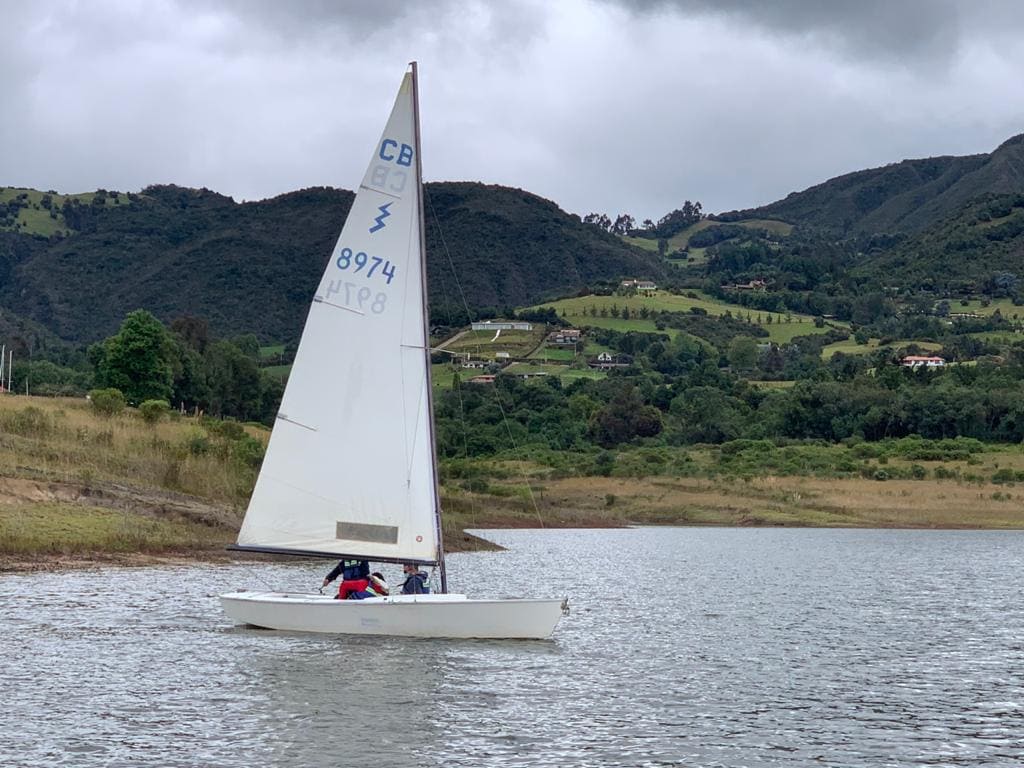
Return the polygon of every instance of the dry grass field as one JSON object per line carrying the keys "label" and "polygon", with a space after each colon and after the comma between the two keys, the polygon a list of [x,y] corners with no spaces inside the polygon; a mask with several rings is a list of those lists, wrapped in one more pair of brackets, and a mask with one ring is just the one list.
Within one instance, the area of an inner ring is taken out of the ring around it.
{"label": "dry grass field", "polygon": [[[132,410],[115,417],[99,417],[85,400],[12,397],[0,397],[0,570],[44,566],[48,563],[151,562],[153,558],[182,557],[223,558],[225,545],[233,541],[256,476],[259,455],[251,452],[267,439],[267,429],[252,426],[225,428],[217,423],[176,416],[149,425]],[[455,479],[443,489],[446,547],[451,551],[484,548],[487,544],[463,532],[467,528],[530,527],[592,527],[636,524],[952,528],[1024,528],[1024,483],[989,483],[994,471],[1024,470],[1024,452],[1015,446],[973,455],[970,461],[927,462],[930,480],[799,477],[754,477],[746,479],[659,476],[643,478],[591,477],[550,478],[548,468],[503,461],[506,479],[487,484],[488,492],[469,492]],[[938,465],[960,474],[958,479],[934,479]],[[695,466],[703,466],[700,451],[692,451]],[[898,470],[906,461],[895,460],[889,466]]]}
{"label": "dry grass field", "polygon": [[[57,558],[64,565],[96,562],[143,563],[183,557],[228,558],[223,548],[234,541],[256,476],[256,466],[243,441],[231,440],[195,418],[173,416],[149,425],[133,409],[113,418],[96,415],[86,400],[0,396],[0,571],[40,567]],[[485,548],[492,546],[463,532],[457,514],[445,522],[445,540],[451,551]],[[267,429],[246,425],[245,433],[264,444],[270,435]]]}
{"label": "dry grass field", "polygon": [[547,527],[606,526],[641,524],[759,526],[937,528],[1024,528],[1024,488],[948,480],[906,480],[882,482],[856,478],[769,477],[744,480],[681,478],[618,478],[588,477],[544,481],[534,486],[535,505],[522,495],[501,498],[465,493],[459,497],[460,516],[468,528],[543,526]]}
{"label": "dry grass field", "polygon": [[[91,552],[157,552],[219,549],[233,539],[256,474],[252,460],[239,455],[238,444],[209,431],[195,419],[174,417],[149,425],[133,411],[114,417],[98,416],[86,400],[13,397],[0,397],[0,558],[17,558],[35,554],[70,555]],[[265,439],[266,430],[246,428],[250,435]]]}

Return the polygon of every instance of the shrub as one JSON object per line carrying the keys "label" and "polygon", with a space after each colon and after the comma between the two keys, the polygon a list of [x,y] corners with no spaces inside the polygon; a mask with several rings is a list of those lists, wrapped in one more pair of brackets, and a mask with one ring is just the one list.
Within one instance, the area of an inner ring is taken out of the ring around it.
{"label": "shrub", "polygon": [[911,476],[915,479],[923,479],[927,478],[928,474],[928,470],[924,467],[918,464],[912,464],[910,468],[910,472]]}
{"label": "shrub", "polygon": [[220,421],[213,419],[205,419],[203,424],[211,434],[215,435],[230,441],[241,440],[246,434],[243,426],[237,422],[233,421]]}
{"label": "shrub", "polygon": [[1016,473],[1011,468],[1003,468],[996,471],[991,478],[993,483],[1000,484],[1016,482]]}
{"label": "shrub", "polygon": [[154,424],[160,421],[170,410],[170,406],[168,402],[164,400],[148,400],[141,403],[138,409],[144,421],[150,424]]}
{"label": "shrub", "polygon": [[880,481],[885,481],[889,479],[889,473],[881,469],[877,469],[873,474],[873,479]]}
{"label": "shrub", "polygon": [[124,409],[126,404],[124,396],[121,391],[115,388],[108,388],[104,389],[94,389],[89,392],[89,397],[93,410],[97,413],[104,416],[114,416],[121,413]]}
{"label": "shrub", "polygon": [[208,454],[211,448],[211,444],[208,436],[199,430],[193,430],[186,439],[184,446],[187,452],[193,456],[199,456]]}
{"label": "shrub", "polygon": [[602,451],[595,459],[593,465],[593,474],[601,476],[610,476],[616,460],[616,454],[609,451]]}
{"label": "shrub", "polygon": [[259,440],[244,434],[242,438],[234,442],[231,450],[231,454],[234,459],[247,466],[255,468],[259,467],[263,459],[265,451],[263,444]]}
{"label": "shrub", "polygon": [[462,488],[468,491],[476,493],[487,493],[490,488],[490,484],[485,478],[479,477],[473,477],[465,479],[460,484]]}

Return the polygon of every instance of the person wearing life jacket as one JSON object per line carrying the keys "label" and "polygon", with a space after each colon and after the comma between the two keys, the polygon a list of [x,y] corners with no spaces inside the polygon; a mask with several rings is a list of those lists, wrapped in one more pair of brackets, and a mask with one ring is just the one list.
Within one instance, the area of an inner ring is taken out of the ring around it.
{"label": "person wearing life jacket", "polygon": [[326,586],[341,574],[342,580],[339,585],[338,599],[346,599],[351,592],[365,590],[369,583],[370,569],[368,560],[342,560],[324,579],[322,586]]}
{"label": "person wearing life jacket", "polygon": [[348,595],[347,599],[355,599],[360,600],[375,597],[385,597],[389,595],[389,591],[388,586],[382,574],[378,572],[374,572],[369,577],[367,587],[363,590],[352,592]]}
{"label": "person wearing life jacket", "polygon": [[419,567],[413,563],[407,563],[403,565],[403,572],[406,577],[401,590],[402,594],[429,594],[430,592],[428,585],[428,574],[419,570]]}

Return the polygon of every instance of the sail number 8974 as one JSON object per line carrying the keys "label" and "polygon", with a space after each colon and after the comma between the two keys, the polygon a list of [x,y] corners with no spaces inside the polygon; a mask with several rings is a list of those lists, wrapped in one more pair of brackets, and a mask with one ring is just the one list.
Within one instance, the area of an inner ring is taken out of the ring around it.
{"label": "sail number 8974", "polygon": [[395,265],[377,256],[370,256],[362,251],[353,253],[352,249],[346,247],[341,249],[336,262],[337,267],[342,270],[347,270],[354,267],[353,271],[359,273],[370,264],[365,274],[368,278],[373,276],[375,272],[380,267],[379,275],[386,278],[386,283],[390,284],[395,275]]}

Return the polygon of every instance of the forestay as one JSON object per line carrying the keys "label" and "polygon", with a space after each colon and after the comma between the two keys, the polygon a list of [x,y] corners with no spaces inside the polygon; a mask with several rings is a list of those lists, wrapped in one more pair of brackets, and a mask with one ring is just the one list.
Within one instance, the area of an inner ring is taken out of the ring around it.
{"label": "forestay", "polygon": [[435,517],[437,507],[429,406],[429,378],[421,271],[419,176],[412,75],[406,74],[384,133],[376,148],[312,303],[260,474],[238,538],[239,546],[361,556],[370,559],[433,562],[439,557]]}

